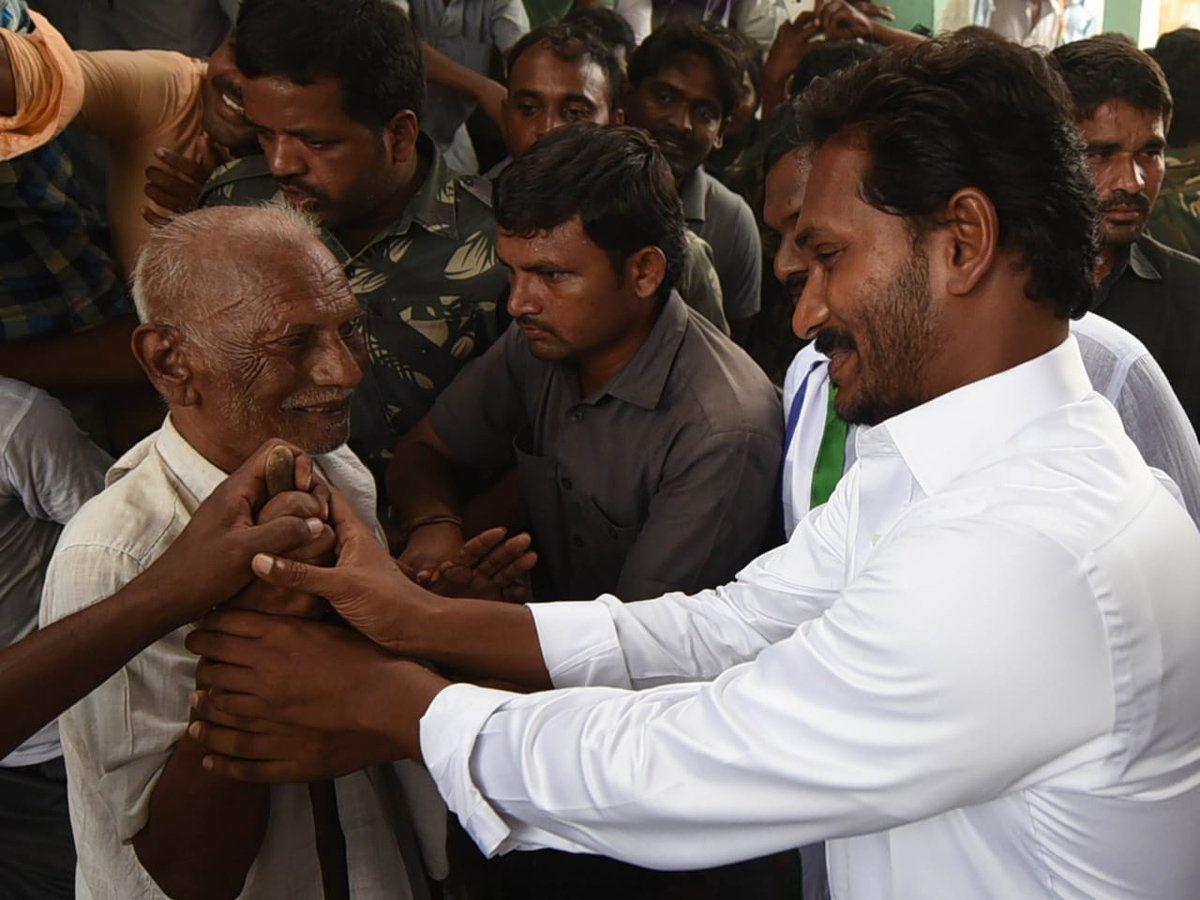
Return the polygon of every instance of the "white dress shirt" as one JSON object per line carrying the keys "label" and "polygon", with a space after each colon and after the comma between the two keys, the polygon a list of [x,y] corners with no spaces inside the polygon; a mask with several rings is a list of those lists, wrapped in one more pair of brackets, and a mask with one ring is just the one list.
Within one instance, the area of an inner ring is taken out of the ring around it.
{"label": "white dress shirt", "polygon": [[[1200,524],[1200,441],[1160,366],[1141,342],[1122,327],[1092,312],[1071,323],[1072,334],[1077,338],[1086,371],[1094,388],[1115,406],[1127,434],[1138,448],[1147,464],[1164,472],[1175,483],[1193,520]],[[786,535],[790,535],[811,507],[812,475],[824,431],[829,391],[828,359],[809,344],[798,353],[785,377],[783,409],[786,423],[802,385],[805,392],[785,450],[782,478],[783,517]],[[846,446],[846,470],[854,463],[854,427],[850,428]]]}
{"label": "white dress shirt", "polygon": [[1041,357],[928,402],[857,435],[857,461],[826,503],[806,517],[787,544],[763,555],[721,589],[625,604],[616,600],[531,606],[548,670],[559,690],[525,697],[461,684],[440,692],[421,723],[422,752],[449,805],[486,853],[537,846],[594,852],[661,869],[710,866],[827,840],[833,893],[841,898],[1200,896],[1200,662],[1200,532],[1125,436],[1111,404],[1093,392],[1073,338]]}
{"label": "white dress shirt", "polygon": [[[139,862],[130,842],[147,823],[151,794],[189,719],[188,697],[195,688],[196,657],[183,646],[190,624],[154,643],[60,718],[72,824],[78,853],[77,898],[136,900],[166,897]],[[167,418],[162,428],[131,449],[108,471],[106,490],[83,506],[64,531],[47,572],[41,614],[43,626],[111,595],[145,570],[180,534],[196,508],[226,476],[189,445]],[[350,889],[355,898],[406,898],[412,896],[392,820],[399,795],[392,772],[378,767],[336,779],[338,807],[345,836]],[[322,900],[323,891],[307,785],[272,786],[269,822],[259,853],[247,876],[241,896],[258,900]],[[374,483],[368,471],[346,447],[315,458],[319,469],[350,501],[360,517],[372,522],[375,508]]]}
{"label": "white dress shirt", "polygon": [[[15,380],[0,376],[0,649],[17,641],[36,629],[45,571],[63,526],[87,500],[102,490],[105,471],[113,461],[78,428],[64,406],[44,391]],[[35,765],[61,756],[56,722],[51,722],[0,762],[0,768]]]}

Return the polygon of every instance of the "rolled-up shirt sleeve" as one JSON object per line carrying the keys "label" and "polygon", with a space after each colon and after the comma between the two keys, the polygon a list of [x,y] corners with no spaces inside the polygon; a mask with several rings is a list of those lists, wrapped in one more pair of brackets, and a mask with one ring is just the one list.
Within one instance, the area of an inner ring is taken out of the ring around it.
{"label": "rolled-up shirt sleeve", "polygon": [[0,28],[0,40],[5,44],[13,74],[17,96],[17,110],[14,116],[0,116],[0,160],[8,160],[38,148],[57,137],[80,112],[84,94],[84,81],[80,66],[73,52],[59,33],[39,14],[31,13],[36,25],[35,31],[29,34],[19,34]]}
{"label": "rolled-up shirt sleeve", "polygon": [[431,769],[451,807],[486,853],[543,847],[595,853],[658,869],[693,869],[751,858],[824,839],[871,833],[998,797],[1033,780],[1041,767],[1112,728],[1114,687],[1103,624],[1085,561],[1032,531],[994,523],[970,529],[951,523],[917,528],[880,549],[827,612],[712,681],[667,685],[638,692],[609,688],[575,688],[527,696],[488,694],[466,685],[443,692],[422,721],[422,746],[434,750]]}

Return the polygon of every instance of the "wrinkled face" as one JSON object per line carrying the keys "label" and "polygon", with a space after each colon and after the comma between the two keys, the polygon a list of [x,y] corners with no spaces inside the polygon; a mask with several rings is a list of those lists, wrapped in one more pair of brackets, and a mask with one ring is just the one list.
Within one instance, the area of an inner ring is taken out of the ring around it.
{"label": "wrinkled face", "polygon": [[645,129],[655,140],[671,167],[677,182],[681,182],[705,161],[712,151],[721,147],[724,119],[716,72],[710,62],[700,56],[686,55],[652,75],[645,78],[630,93],[626,108],[629,124]]}
{"label": "wrinkled face", "polygon": [[623,284],[614,268],[613,258],[588,237],[578,217],[550,231],[527,238],[500,231],[497,243],[498,255],[509,271],[510,287],[508,311],[523,331],[533,355],[541,359],[577,361],[602,352],[624,338],[639,318],[639,301]]}
{"label": "wrinkled face", "polygon": [[814,339],[816,348],[830,357],[830,377],[838,389],[835,405],[839,414],[850,423],[873,425],[925,402],[925,367],[941,343],[939,307],[930,291],[928,258],[902,218],[878,211],[861,198],[861,184],[868,160],[867,152],[843,143],[830,143],[820,149],[810,163],[804,150],[787,155],[768,172],[764,219],[782,238],[774,269],[795,304],[793,328],[798,337]]}
{"label": "wrinkled face", "polygon": [[220,445],[241,449],[247,456],[266,439],[280,436],[310,453],[326,453],[344,443],[348,436],[350,399],[366,362],[360,310],[342,270],[324,248],[282,248],[234,292],[235,298],[207,312],[201,359],[192,376],[201,398],[202,426]]}
{"label": "wrinkled face", "polygon": [[371,219],[377,210],[397,194],[399,176],[393,163],[389,137],[384,130],[375,130],[349,117],[344,111],[340,84],[334,78],[322,78],[309,85],[300,85],[279,77],[244,79],[243,92],[246,114],[256,126],[258,139],[268,165],[288,203],[313,212],[326,228],[335,231]]}
{"label": "wrinkled face", "polygon": [[1124,101],[1114,100],[1101,105],[1091,117],[1078,124],[1087,145],[1087,157],[1101,200],[1101,230],[1104,246],[1123,247],[1133,243],[1144,230],[1149,212],[1158,195],[1164,175],[1165,125],[1162,114],[1135,108]]}
{"label": "wrinkled face", "polygon": [[242,78],[235,65],[232,35],[215,49],[208,62],[202,87],[203,117],[204,130],[212,140],[238,155],[243,155],[258,149],[254,127],[246,117],[243,109]]}
{"label": "wrinkled face", "polygon": [[575,60],[562,60],[547,46],[540,44],[523,52],[510,72],[508,94],[503,106],[503,128],[508,148],[514,158],[520,157],[545,134],[559,127],[576,122],[591,122],[601,125],[610,124],[612,100],[611,89],[603,69],[586,55]]}

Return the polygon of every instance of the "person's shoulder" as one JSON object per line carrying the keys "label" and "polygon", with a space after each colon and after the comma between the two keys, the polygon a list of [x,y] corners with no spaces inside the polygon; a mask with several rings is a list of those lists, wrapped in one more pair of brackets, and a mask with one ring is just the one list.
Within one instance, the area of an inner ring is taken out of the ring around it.
{"label": "person's shoulder", "polygon": [[272,198],[279,189],[263,155],[255,154],[236,159],[216,169],[202,188],[198,201],[199,206],[261,202]]}
{"label": "person's shoulder", "polygon": [[720,215],[724,215],[732,221],[743,223],[748,222],[756,227],[753,212],[745,199],[705,170],[704,174],[708,196],[707,200],[710,215],[715,211]]}
{"label": "person's shoulder", "polygon": [[188,517],[178,490],[155,447],[158,431],[138,443],[113,464],[107,476],[105,489],[84,503],[64,528],[55,551],[56,557],[66,553],[81,553],[90,557],[124,557],[138,567],[148,566],[165,548],[182,527]]}
{"label": "person's shoulder", "polygon": [[1080,318],[1070,322],[1070,329],[1078,343],[1086,366],[1090,358],[1103,355],[1118,363],[1128,363],[1149,355],[1149,351],[1139,339],[1127,330],[1116,323],[1095,312],[1089,312]]}
{"label": "person's shoulder", "polygon": [[[1152,262],[1164,279],[1184,281],[1190,286],[1200,285],[1200,259],[1175,248],[1169,246],[1148,235],[1143,235],[1138,241],[1138,247]],[[1200,305],[1200,296],[1195,296],[1195,302]]]}
{"label": "person's shoulder", "polygon": [[687,320],[684,333],[669,382],[673,398],[678,402],[694,404],[707,429],[714,434],[729,432],[756,432],[777,438],[781,429],[779,392],[754,360],[738,345],[692,308],[686,308]]}
{"label": "person's shoulder", "polygon": [[442,202],[449,201],[454,204],[454,215],[460,233],[465,236],[477,232],[494,235],[496,231],[495,216],[493,210],[493,189],[492,182],[484,176],[453,173],[447,180],[439,197]]}

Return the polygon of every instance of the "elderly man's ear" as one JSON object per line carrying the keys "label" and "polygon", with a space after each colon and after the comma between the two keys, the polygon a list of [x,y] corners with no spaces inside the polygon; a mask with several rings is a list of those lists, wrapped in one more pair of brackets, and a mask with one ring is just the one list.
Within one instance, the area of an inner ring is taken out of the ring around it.
{"label": "elderly man's ear", "polygon": [[131,345],[133,354],[156,389],[171,406],[189,406],[195,404],[199,398],[193,383],[193,371],[183,334],[173,326],[154,324],[143,324],[136,329],[132,337]]}

